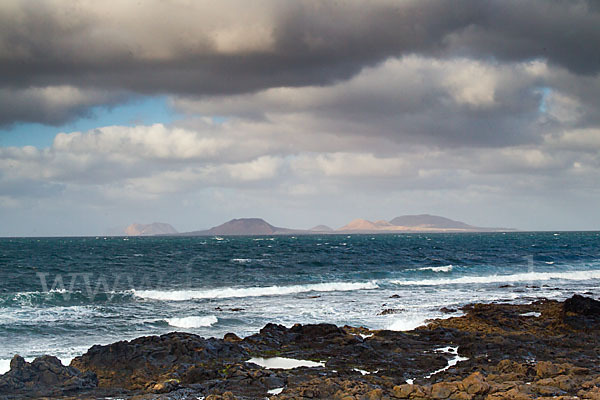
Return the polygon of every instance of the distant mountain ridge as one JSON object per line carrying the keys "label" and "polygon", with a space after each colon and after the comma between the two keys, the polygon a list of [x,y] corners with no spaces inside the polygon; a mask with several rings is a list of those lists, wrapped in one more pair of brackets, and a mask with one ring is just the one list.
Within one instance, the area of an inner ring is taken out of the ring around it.
{"label": "distant mountain ridge", "polygon": [[[490,232],[515,230],[507,228],[487,228],[474,226],[444,217],[426,214],[408,215],[396,217],[389,221],[379,220],[374,222],[364,219],[355,219],[344,226],[335,230],[325,225],[319,225],[308,230],[292,229],[274,226],[260,218],[243,218],[233,219],[220,225],[208,229],[181,233],[177,233],[170,225],[158,223],[147,225],[134,224],[129,227],[131,234],[144,235],[169,235],[176,234],[182,236],[242,236],[265,235],[317,234],[362,233],[427,232]],[[165,225],[173,230],[160,229]],[[152,226],[153,228],[143,228]]]}
{"label": "distant mountain ridge", "polygon": [[233,219],[225,223],[207,230],[188,232],[181,235],[197,236],[212,235],[272,235],[298,233],[303,231],[284,228],[276,227],[268,223],[264,220],[260,218],[242,218],[238,219]]}
{"label": "distant mountain ridge", "polygon": [[335,230],[330,227],[326,225],[318,225],[310,229],[309,230],[309,231],[318,232],[332,232]]}
{"label": "distant mountain ridge", "polygon": [[419,215],[406,215],[394,218],[390,222],[391,225],[412,227],[419,226],[452,229],[472,229],[477,227],[475,227],[462,222],[449,219],[444,217],[426,214],[421,214]]}
{"label": "distant mountain ridge", "polygon": [[380,220],[373,222],[363,219],[356,219],[335,231],[339,232],[370,233],[399,232],[488,232],[514,230],[506,228],[492,228],[472,226],[463,222],[457,221],[444,217],[427,214],[421,214],[419,215],[407,215],[396,217],[389,221]]}

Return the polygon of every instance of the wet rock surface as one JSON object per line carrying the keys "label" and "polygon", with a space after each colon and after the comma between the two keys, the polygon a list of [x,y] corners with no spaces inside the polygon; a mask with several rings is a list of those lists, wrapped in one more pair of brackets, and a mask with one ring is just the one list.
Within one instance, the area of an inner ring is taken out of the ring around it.
{"label": "wet rock surface", "polygon": [[58,358],[51,356],[45,356],[37,358],[30,363],[25,361],[22,357],[15,355],[10,364],[10,371],[0,377],[0,394],[6,398],[60,396],[96,388],[98,384],[96,376],[93,372],[82,372],[73,367],[63,366]]}
{"label": "wet rock surface", "polygon": [[[11,371],[0,377],[0,398],[34,397],[95,398],[111,396],[140,399],[298,399],[491,399],[600,399],[600,342],[600,302],[577,294],[564,302],[539,299],[523,305],[503,304],[477,304],[464,307],[462,316],[432,321],[426,326],[407,332],[373,331],[363,328],[325,324],[283,326],[269,323],[259,333],[242,339],[233,334],[226,335],[224,339],[205,339],[193,334],[179,333],[147,337],[90,348],[87,353],[74,359],[69,367],[62,366],[57,358],[45,356],[29,364],[17,356],[11,364]],[[325,367],[303,367],[288,369],[267,369],[247,361],[253,357],[280,357],[323,362]]]}

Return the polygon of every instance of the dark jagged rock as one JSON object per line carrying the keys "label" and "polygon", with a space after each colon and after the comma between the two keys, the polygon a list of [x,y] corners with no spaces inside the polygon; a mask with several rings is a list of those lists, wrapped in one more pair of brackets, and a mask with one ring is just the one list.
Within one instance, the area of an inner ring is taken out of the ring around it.
{"label": "dark jagged rock", "polygon": [[385,309],[378,313],[377,315],[384,315],[395,314],[399,313],[403,311],[402,309],[388,308],[389,309]]}
{"label": "dark jagged rock", "polygon": [[[551,398],[568,399],[600,399],[600,366],[597,361],[600,355],[600,325],[596,323],[599,302],[589,298],[575,296],[564,302],[540,299],[529,304],[475,304],[463,308],[464,315],[430,322],[427,326],[408,332],[401,332],[321,324],[295,325],[290,328],[269,323],[258,333],[242,339],[230,333],[222,339],[205,339],[192,334],[176,333],[93,347],[84,355],[75,359],[70,367],[58,367],[55,360],[46,359],[45,363],[55,368],[59,376],[74,376],[79,385],[69,386],[58,379],[53,395],[74,391],[80,399],[86,390],[91,391],[89,398],[102,397],[99,390],[85,385],[85,378],[97,374],[100,387],[130,391],[119,396],[140,399],[188,399],[200,397],[213,400],[250,399],[342,399],[346,400],[425,399],[479,400]],[[266,369],[248,360],[252,357],[276,357],[322,361],[326,366],[316,368]],[[40,377],[30,379],[24,360],[16,358],[10,372],[0,378],[0,388],[16,388],[20,382],[41,382]],[[460,362],[449,364],[458,355]],[[64,375],[64,368],[72,375]]]}
{"label": "dark jagged rock", "polygon": [[570,298],[564,301],[564,311],[568,313],[573,313],[587,316],[600,317],[600,301],[595,300],[591,298],[578,295],[574,295]]}
{"label": "dark jagged rock", "polygon": [[22,357],[15,355],[10,363],[10,371],[0,377],[0,396],[31,397],[58,396],[93,388],[97,387],[98,381],[95,374],[91,372],[82,372],[75,368],[68,366],[63,366],[59,359],[48,355],[37,358],[30,363],[26,362]]}
{"label": "dark jagged rock", "polygon": [[565,323],[573,328],[581,330],[592,330],[600,328],[600,302],[591,298],[579,295],[575,295],[565,301],[563,306],[564,314],[563,318]]}
{"label": "dark jagged rock", "polygon": [[458,311],[458,310],[454,308],[442,307],[439,311],[443,313],[454,313]]}
{"label": "dark jagged rock", "polygon": [[167,383],[172,380],[179,381],[188,371],[194,365],[212,366],[226,362],[238,362],[248,357],[247,353],[237,344],[227,341],[212,338],[205,339],[196,335],[185,333],[170,333],[162,336],[143,337],[130,341],[123,341],[104,346],[93,346],[84,355],[77,357],[72,361],[72,365],[84,371],[91,371],[97,374],[100,387],[119,387],[131,390],[163,391],[163,384],[172,387],[174,383]]}

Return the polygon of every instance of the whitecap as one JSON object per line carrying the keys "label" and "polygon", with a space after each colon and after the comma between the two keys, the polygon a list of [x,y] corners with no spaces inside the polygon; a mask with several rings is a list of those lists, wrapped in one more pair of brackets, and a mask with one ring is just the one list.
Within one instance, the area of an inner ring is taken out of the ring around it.
{"label": "whitecap", "polygon": [[450,272],[453,270],[454,266],[450,264],[450,265],[441,266],[435,267],[426,267],[418,268],[418,270],[429,270],[435,272]]}
{"label": "whitecap", "polygon": [[252,287],[229,287],[210,289],[182,290],[172,291],[150,290],[133,290],[134,296],[146,299],[168,301],[184,301],[194,299],[239,298],[286,295],[309,292],[320,292],[351,291],[367,289],[375,289],[379,287],[375,281],[368,282],[336,282],[312,284],[284,286]]}
{"label": "whitecap", "polygon": [[441,285],[464,284],[476,284],[499,283],[513,282],[536,281],[541,281],[557,279],[576,281],[595,279],[600,279],[600,270],[590,270],[588,271],[549,272],[531,272],[508,275],[472,276],[464,276],[459,278],[447,279],[402,280],[390,280],[390,283],[405,286],[432,286]]}
{"label": "whitecap", "polygon": [[201,316],[177,317],[165,319],[166,322],[171,326],[182,328],[193,328],[208,327],[213,325],[218,322],[218,318],[213,315],[208,316]]}

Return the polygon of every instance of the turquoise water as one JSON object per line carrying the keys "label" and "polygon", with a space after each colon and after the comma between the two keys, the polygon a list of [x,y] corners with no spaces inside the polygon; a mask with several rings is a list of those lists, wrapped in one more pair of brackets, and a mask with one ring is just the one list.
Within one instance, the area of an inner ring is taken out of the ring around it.
{"label": "turquoise water", "polygon": [[[0,370],[5,369],[10,358],[17,353],[29,358],[45,354],[53,354],[67,360],[92,346],[140,336],[179,330],[217,337],[229,332],[245,335],[256,332],[269,321],[284,324],[319,322],[358,325],[380,329],[410,329],[430,318],[441,317],[440,307],[457,307],[475,301],[527,301],[533,297],[565,298],[575,292],[587,292],[600,296],[600,232],[523,233],[347,235],[248,237],[162,237],[0,238]],[[396,309],[395,313],[378,315],[383,309]]]}

